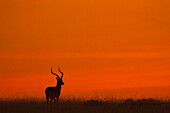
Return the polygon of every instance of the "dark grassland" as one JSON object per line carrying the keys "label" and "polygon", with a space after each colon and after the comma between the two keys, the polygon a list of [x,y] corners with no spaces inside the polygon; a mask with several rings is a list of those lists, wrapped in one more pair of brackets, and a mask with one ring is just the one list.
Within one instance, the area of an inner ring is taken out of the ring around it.
{"label": "dark grassland", "polygon": [[61,100],[57,103],[51,103],[47,104],[47,103],[43,101],[33,100],[5,100],[1,99],[0,102],[0,113],[170,113],[170,102],[162,102],[151,99],[145,99],[133,101],[132,99],[128,99],[124,101],[120,102],[115,102],[92,100],[85,101],[67,100]]}

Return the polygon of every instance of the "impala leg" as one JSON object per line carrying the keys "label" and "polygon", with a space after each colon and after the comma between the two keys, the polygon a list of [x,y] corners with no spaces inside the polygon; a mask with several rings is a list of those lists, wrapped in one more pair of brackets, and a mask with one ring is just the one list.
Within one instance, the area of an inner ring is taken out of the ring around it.
{"label": "impala leg", "polygon": [[59,95],[57,98],[57,103],[59,99]]}
{"label": "impala leg", "polygon": [[51,96],[51,104],[53,99]]}
{"label": "impala leg", "polygon": [[48,103],[49,102],[49,98],[47,97],[46,96],[47,102]]}
{"label": "impala leg", "polygon": [[55,102],[55,96],[54,98],[54,104]]}

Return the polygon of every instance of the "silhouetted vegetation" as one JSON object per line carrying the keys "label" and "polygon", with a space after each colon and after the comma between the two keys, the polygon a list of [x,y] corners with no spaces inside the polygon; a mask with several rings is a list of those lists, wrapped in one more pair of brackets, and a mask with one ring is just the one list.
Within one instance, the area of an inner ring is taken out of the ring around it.
{"label": "silhouetted vegetation", "polygon": [[91,100],[84,101],[72,100],[61,100],[57,103],[48,103],[48,104],[44,101],[37,100],[35,99],[31,99],[5,100],[1,99],[0,102],[0,113],[170,113],[170,102],[166,102],[150,99],[145,99],[137,100],[129,99],[122,101],[115,102],[113,101],[109,101]]}

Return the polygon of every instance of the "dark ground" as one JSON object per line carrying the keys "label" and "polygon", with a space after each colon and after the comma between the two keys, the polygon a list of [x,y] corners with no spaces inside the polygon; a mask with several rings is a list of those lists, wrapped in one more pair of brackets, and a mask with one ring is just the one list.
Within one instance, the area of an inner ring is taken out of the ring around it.
{"label": "dark ground", "polygon": [[95,100],[83,101],[72,101],[74,100],[68,101],[61,101],[57,103],[50,103],[48,104],[43,101],[39,101],[33,100],[30,101],[26,100],[0,100],[0,113],[170,113],[170,102],[162,102],[151,99],[145,99],[134,101],[131,99],[129,99],[122,102],[115,102],[99,101]]}

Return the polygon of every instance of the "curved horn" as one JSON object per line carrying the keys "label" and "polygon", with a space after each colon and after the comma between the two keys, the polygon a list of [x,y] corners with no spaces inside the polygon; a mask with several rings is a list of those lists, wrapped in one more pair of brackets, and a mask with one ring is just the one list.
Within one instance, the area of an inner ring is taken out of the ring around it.
{"label": "curved horn", "polygon": [[61,74],[62,74],[61,77],[62,80],[64,73],[63,75],[63,71],[62,73],[59,66],[58,69]]}
{"label": "curved horn", "polygon": [[59,78],[60,78],[57,74],[53,73],[52,68],[51,66],[51,73],[55,75]]}

